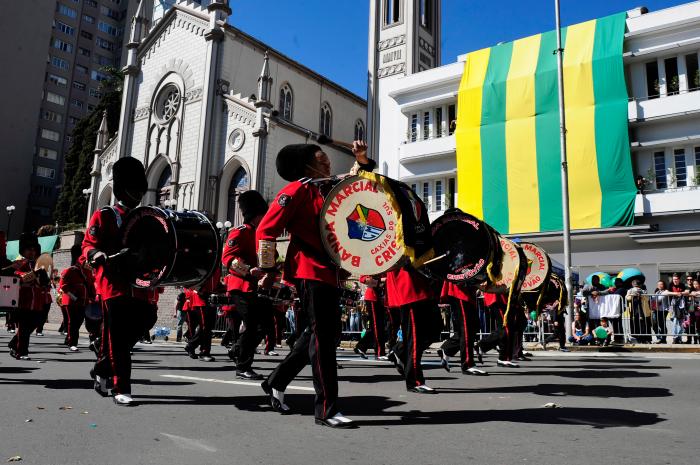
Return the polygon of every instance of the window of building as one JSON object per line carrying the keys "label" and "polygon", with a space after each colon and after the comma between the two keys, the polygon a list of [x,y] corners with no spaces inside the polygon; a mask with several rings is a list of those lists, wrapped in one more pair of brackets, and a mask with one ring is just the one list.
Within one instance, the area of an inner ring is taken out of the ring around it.
{"label": "window of building", "polygon": [[365,139],[365,127],[363,121],[358,119],[355,124],[354,131],[354,140],[360,140],[364,141]]}
{"label": "window of building", "polygon": [[410,185],[412,191],[417,195],[418,195],[418,190],[417,192],[418,187],[417,184],[414,183]]}
{"label": "window of building", "polygon": [[284,84],[280,90],[279,103],[279,109],[281,117],[286,120],[291,121],[293,112],[293,95],[291,87],[287,84]]}
{"label": "window of building", "polygon": [[101,31],[113,36],[118,36],[119,30],[118,28],[108,23],[100,21],[98,24],[98,29]]}
{"label": "window of building", "polygon": [[43,197],[47,197],[51,196],[53,188],[51,186],[40,184],[38,184],[34,186],[32,191],[34,195],[40,196]]}
{"label": "window of building", "polygon": [[418,115],[416,114],[412,114],[411,116],[410,125],[409,141],[414,142],[417,140],[418,130]]}
{"label": "window of building", "polygon": [[87,75],[88,73],[88,68],[84,66],[76,64],[75,67],[77,73]]}
{"label": "window of building", "polygon": [[430,209],[430,204],[431,206],[430,197],[430,182],[426,182],[428,181],[422,183],[422,199],[429,211]]}
{"label": "window of building", "polygon": [[70,102],[71,106],[81,109],[84,108],[84,102],[81,100],[75,98],[71,98]]}
{"label": "window of building", "polygon": [[41,136],[43,139],[50,140],[56,142],[60,140],[60,133],[47,129],[43,129],[42,127],[41,132]]}
{"label": "window of building", "polygon": [[424,28],[429,32],[431,32],[432,28],[433,3],[432,0],[420,0],[419,8],[420,18],[420,25]]}
{"label": "window of building", "polygon": [[72,85],[75,89],[83,91],[86,89],[86,84],[83,83],[78,81],[73,81]]}
{"label": "window of building", "polygon": [[51,168],[41,166],[37,166],[36,170],[36,174],[37,176],[49,179],[54,179],[55,177],[55,170]]}
{"label": "window of building", "polygon": [[93,36],[92,34],[86,31],[82,30],[80,33],[80,36],[86,39],[91,40],[92,40]]}
{"label": "window of building", "polygon": [[443,112],[442,107],[436,107],[435,110],[435,115],[434,119],[435,131],[436,137],[444,137],[443,118]]}
{"label": "window of building", "polygon": [[686,63],[687,75],[688,87],[690,91],[700,90],[700,70],[698,62],[698,53],[693,53],[685,56]]}
{"label": "window of building", "polygon": [[65,97],[62,96],[51,92],[47,92],[46,96],[46,100],[49,102],[59,105],[63,106],[65,103]]}
{"label": "window of building", "polygon": [[646,76],[647,98],[649,99],[658,98],[660,93],[659,80],[658,64],[656,61],[652,61],[645,64],[646,70]]}
{"label": "window of building", "polygon": [[102,97],[102,93],[98,90],[94,88],[90,88],[89,90],[89,94],[91,97],[100,98]]}
{"label": "window of building", "polygon": [[55,75],[49,73],[47,76],[47,80],[58,86],[65,87],[67,86],[67,79],[60,76]]}
{"label": "window of building", "polygon": [[95,22],[95,17],[85,14],[82,17],[85,22],[89,24],[94,24]]}
{"label": "window of building", "polygon": [[429,111],[425,111],[424,113],[423,111],[422,132],[422,140],[426,140],[430,138],[430,113]]}
{"label": "window of building", "polygon": [[455,178],[448,178],[448,186],[446,202],[446,209],[451,208],[456,208],[455,197],[455,192],[456,194],[455,185]]}
{"label": "window of building", "polygon": [[75,32],[75,28],[72,27],[66,24],[59,21],[55,21],[54,26],[55,28],[64,33],[67,35],[73,36]]}
{"label": "window of building", "polygon": [[72,135],[66,135],[64,139],[65,143],[68,145],[72,144],[72,143],[74,139]]}
{"label": "window of building", "polygon": [[104,15],[108,17],[113,19],[120,20],[122,15],[119,11],[111,9],[107,7],[103,6],[100,7],[100,12]]}
{"label": "window of building", "polygon": [[91,56],[91,51],[88,49],[82,47],[78,47],[78,54],[82,56],[89,57]]}
{"label": "window of building", "polygon": [[69,70],[70,66],[68,62],[66,60],[60,59],[62,58],[52,56],[51,59],[51,63],[54,67],[65,70]]}
{"label": "window of building", "polygon": [[69,124],[72,125],[76,125],[80,120],[81,119],[73,116],[69,116],[68,119]]}
{"label": "window of building", "polygon": [[443,185],[442,180],[436,180],[435,183],[435,210],[438,211],[442,211],[443,207]]}
{"label": "window of building", "polygon": [[96,37],[96,45],[101,48],[106,50],[113,51],[114,49],[114,43],[100,37]]}
{"label": "window of building", "polygon": [[62,4],[58,3],[56,7],[56,11],[57,11],[61,14],[71,18],[76,18],[77,16],[77,11],[73,9]]}
{"label": "window of building", "polygon": [[62,115],[58,113],[48,110],[43,110],[42,113],[42,118],[45,120],[60,123],[62,122]]}
{"label": "window of building", "polygon": [[39,158],[44,158],[52,160],[56,160],[58,155],[57,151],[55,150],[43,147],[39,147],[38,154]]}
{"label": "window of building", "polygon": [[73,51],[73,45],[70,44],[65,42],[60,39],[54,38],[52,44],[53,47],[60,50],[70,53]]}
{"label": "window of building", "polygon": [[95,62],[102,66],[112,66],[114,62],[113,61],[112,59],[98,54],[97,56],[96,54]]}
{"label": "window of building", "polygon": [[654,163],[655,183],[657,189],[663,189],[667,188],[667,187],[665,155],[664,151],[654,152]]}
{"label": "window of building", "polygon": [[401,6],[401,0],[384,0],[384,11],[385,13],[384,18],[384,22],[386,26],[392,25],[400,22]]}
{"label": "window of building", "polygon": [[451,135],[453,134],[456,128],[456,104],[452,104],[448,106],[448,134]]}
{"label": "window of building", "polygon": [[97,7],[97,2],[94,0],[85,0],[85,5],[95,8]]}
{"label": "window of building", "polygon": [[321,134],[323,134],[330,138],[332,135],[332,114],[330,106],[327,102],[324,102],[320,110],[320,126],[319,130]]}
{"label": "window of building", "polygon": [[95,106],[91,104],[88,104],[87,107],[87,111],[90,112],[94,111],[95,110]]}
{"label": "window of building", "polygon": [[98,81],[108,80],[108,76],[105,74],[94,70],[91,73],[91,79]]}
{"label": "window of building", "polygon": [[683,187],[687,186],[687,167],[685,159],[685,149],[674,149],[674,166],[676,182],[676,187]]}
{"label": "window of building", "polygon": [[678,94],[680,89],[679,77],[678,68],[677,58],[675,57],[664,59],[664,64],[666,76],[666,89],[667,95],[671,95]]}

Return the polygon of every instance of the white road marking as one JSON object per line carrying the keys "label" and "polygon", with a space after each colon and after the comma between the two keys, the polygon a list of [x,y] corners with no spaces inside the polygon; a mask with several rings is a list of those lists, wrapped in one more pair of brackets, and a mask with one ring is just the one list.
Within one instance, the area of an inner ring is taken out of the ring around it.
{"label": "white road marking", "polygon": [[217,449],[213,447],[208,445],[202,441],[171,434],[161,432],[160,434],[173,441],[175,445],[184,449],[208,452],[217,452]]}
{"label": "white road marking", "polygon": [[[237,381],[233,380],[226,380],[211,378],[204,378],[180,375],[160,374],[161,377],[194,381],[217,383],[226,384],[249,386],[260,387],[262,383],[258,382]],[[290,385],[286,388],[288,389],[305,391],[309,391],[313,392],[315,388],[311,387]]]}

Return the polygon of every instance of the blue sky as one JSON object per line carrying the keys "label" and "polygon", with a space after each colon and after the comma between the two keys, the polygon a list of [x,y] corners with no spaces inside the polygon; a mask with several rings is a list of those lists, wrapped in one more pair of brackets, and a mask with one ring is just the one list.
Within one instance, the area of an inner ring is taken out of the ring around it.
{"label": "blue sky", "polygon": [[[285,54],[363,97],[366,93],[367,50],[369,0],[255,0],[230,0],[233,13],[230,23]],[[554,28],[554,0],[442,0],[442,64],[454,62],[460,54],[549,30]],[[645,5],[652,11],[684,3],[680,0],[561,0],[563,26]]]}

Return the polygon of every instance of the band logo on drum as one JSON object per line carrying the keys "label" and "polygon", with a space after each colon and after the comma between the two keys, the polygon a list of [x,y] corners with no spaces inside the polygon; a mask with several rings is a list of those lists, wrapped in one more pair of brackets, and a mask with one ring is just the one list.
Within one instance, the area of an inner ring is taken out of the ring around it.
{"label": "band logo on drum", "polygon": [[366,207],[358,203],[351,214],[347,216],[348,232],[349,239],[358,239],[364,241],[372,241],[378,238],[386,229],[385,222],[378,211]]}

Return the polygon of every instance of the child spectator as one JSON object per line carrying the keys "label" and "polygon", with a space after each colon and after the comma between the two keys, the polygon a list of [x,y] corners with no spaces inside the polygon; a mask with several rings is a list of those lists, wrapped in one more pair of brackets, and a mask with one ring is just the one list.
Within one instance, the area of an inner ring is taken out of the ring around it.
{"label": "child spectator", "polygon": [[569,337],[568,340],[575,345],[587,345],[593,341],[593,336],[590,331],[589,323],[582,318],[580,312],[576,312],[574,315],[574,320],[572,323],[572,336]]}

